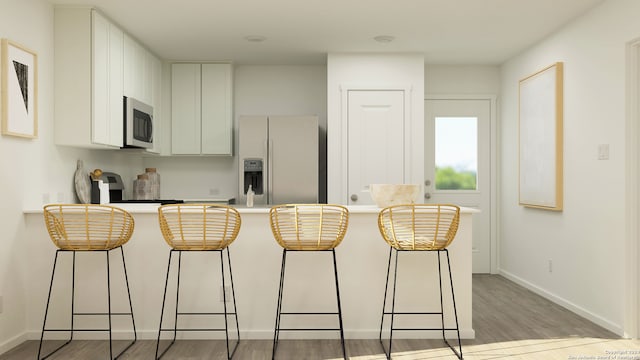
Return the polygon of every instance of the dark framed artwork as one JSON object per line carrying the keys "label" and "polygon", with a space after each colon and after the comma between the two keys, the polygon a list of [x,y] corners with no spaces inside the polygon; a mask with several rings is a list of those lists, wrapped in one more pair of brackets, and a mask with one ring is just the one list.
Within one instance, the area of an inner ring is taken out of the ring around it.
{"label": "dark framed artwork", "polygon": [[29,138],[37,138],[38,134],[37,119],[38,101],[37,97],[38,91],[37,53],[7,39],[2,39],[1,46],[2,51],[0,67],[1,84],[0,88],[1,94],[0,108],[1,112],[1,131],[3,135],[8,135]]}

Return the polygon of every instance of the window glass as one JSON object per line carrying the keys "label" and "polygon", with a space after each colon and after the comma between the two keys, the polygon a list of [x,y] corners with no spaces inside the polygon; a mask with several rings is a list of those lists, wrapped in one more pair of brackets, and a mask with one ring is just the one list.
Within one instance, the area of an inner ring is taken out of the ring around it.
{"label": "window glass", "polygon": [[435,186],[436,190],[477,190],[477,148],[477,125],[478,119],[474,117],[435,117],[435,159],[436,169]]}

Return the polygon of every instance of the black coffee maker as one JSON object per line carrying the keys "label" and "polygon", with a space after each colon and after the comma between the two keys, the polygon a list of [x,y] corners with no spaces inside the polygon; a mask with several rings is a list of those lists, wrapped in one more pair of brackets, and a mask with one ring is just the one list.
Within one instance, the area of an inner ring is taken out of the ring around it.
{"label": "black coffee maker", "polygon": [[[123,200],[124,184],[120,175],[112,172],[103,172],[100,177],[100,179],[104,183],[109,185],[109,196],[110,202],[118,202]],[[91,203],[96,204],[100,204],[100,192],[97,181],[92,181],[91,188]]]}

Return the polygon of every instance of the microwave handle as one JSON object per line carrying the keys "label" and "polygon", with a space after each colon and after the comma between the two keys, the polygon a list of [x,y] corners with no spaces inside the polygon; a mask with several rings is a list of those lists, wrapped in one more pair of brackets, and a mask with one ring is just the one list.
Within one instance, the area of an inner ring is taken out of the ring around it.
{"label": "microwave handle", "polygon": [[147,126],[148,134],[150,134],[149,139],[151,141],[153,141],[153,116],[151,115],[150,117],[151,121],[149,121]]}

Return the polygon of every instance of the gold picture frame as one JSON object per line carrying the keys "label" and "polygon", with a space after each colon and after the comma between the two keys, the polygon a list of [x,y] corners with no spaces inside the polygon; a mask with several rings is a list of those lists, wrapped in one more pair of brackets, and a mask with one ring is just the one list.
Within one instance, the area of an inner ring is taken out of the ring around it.
{"label": "gold picture frame", "polygon": [[519,81],[519,204],[528,207],[559,211],[563,210],[563,62],[557,62]]}
{"label": "gold picture frame", "polygon": [[31,50],[7,39],[2,39],[1,44],[0,77],[0,92],[1,134],[27,138],[37,138],[38,134],[38,83],[37,54]]}

